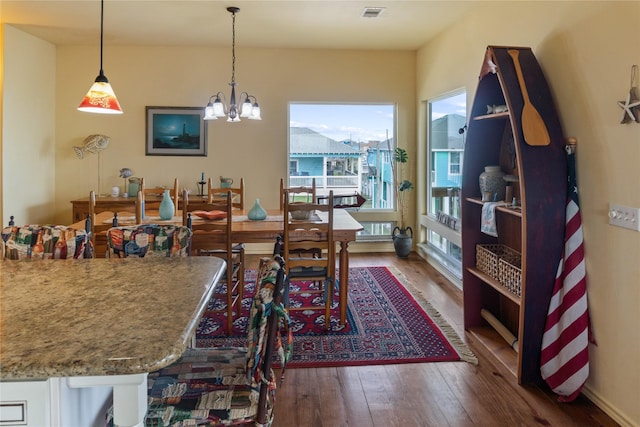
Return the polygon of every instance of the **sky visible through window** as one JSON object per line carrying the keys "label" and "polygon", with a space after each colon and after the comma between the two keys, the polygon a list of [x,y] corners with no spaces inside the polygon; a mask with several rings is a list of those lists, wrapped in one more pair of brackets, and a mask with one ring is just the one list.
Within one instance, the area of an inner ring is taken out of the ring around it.
{"label": "sky visible through window", "polygon": [[458,114],[466,118],[466,92],[465,92],[452,96],[447,96],[439,100],[437,99],[431,102],[431,107],[432,111],[431,114],[432,120],[434,120],[449,114]]}
{"label": "sky visible through window", "polygon": [[354,142],[382,141],[394,137],[394,104],[313,104],[291,103],[290,108],[290,127],[306,127],[337,141],[345,141],[350,140]]}

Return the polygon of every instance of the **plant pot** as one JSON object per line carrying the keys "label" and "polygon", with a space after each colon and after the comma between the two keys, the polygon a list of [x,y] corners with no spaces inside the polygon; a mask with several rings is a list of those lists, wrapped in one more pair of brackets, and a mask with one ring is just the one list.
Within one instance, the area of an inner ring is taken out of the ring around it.
{"label": "plant pot", "polygon": [[411,227],[401,228],[397,226],[393,229],[392,236],[394,244],[394,248],[397,256],[401,258],[407,258],[411,252],[412,244],[413,233]]}

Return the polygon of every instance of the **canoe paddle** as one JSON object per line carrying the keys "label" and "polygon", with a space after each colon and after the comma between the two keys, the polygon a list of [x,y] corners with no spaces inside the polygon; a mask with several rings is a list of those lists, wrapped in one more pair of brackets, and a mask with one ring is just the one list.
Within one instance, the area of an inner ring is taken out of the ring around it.
{"label": "canoe paddle", "polygon": [[514,49],[509,49],[508,52],[512,58],[514,63],[517,76],[523,97],[524,102],[521,119],[524,138],[527,144],[534,146],[544,146],[550,144],[550,138],[544,121],[537,110],[530,101],[519,61],[519,51]]}

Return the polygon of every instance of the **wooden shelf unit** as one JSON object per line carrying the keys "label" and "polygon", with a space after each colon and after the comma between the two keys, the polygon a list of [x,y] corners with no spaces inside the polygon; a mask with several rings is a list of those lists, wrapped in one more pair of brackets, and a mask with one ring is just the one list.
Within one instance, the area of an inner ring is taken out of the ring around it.
{"label": "wooden shelf unit", "polygon": [[[565,142],[550,91],[538,62],[530,48],[488,46],[482,66],[477,89],[471,110],[464,156],[462,188],[462,231],[464,326],[473,339],[482,344],[499,360],[513,372],[520,384],[542,381],[540,374],[540,350],[547,310],[562,249],[563,241],[567,175],[566,166]],[[505,173],[517,176],[519,180],[513,183],[513,194],[519,202],[519,208],[501,206],[496,208],[498,238],[480,232],[482,206],[478,178],[486,165],[499,165]],[[516,296],[506,289],[497,280],[476,269],[476,248],[477,244],[502,244],[521,253],[522,264],[521,297]],[[530,146],[525,140],[522,128],[523,97],[509,49],[517,49],[524,79],[532,103],[544,121],[552,143],[545,146]],[[489,310],[518,340],[518,351],[514,351],[481,316],[481,309]],[[486,115],[487,105],[507,105],[507,112]]]}

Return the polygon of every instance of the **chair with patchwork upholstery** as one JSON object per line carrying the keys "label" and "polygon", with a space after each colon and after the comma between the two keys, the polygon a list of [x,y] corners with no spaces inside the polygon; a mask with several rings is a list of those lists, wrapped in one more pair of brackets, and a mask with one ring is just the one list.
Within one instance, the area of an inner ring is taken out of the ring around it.
{"label": "chair with patchwork upholstery", "polygon": [[156,256],[165,257],[183,257],[189,255],[192,232],[188,227],[162,224],[138,224],[140,225],[112,227],[106,231],[108,252],[108,257],[115,258]]}
{"label": "chair with patchwork upholstery", "polygon": [[225,260],[227,265],[225,282],[227,298],[226,304],[219,310],[212,311],[226,311],[227,322],[227,333],[232,335],[234,318],[239,317],[242,310],[242,301],[244,294],[244,287],[245,249],[244,244],[232,241],[233,204],[231,191],[227,191],[225,199],[215,199],[211,203],[198,199],[191,200],[186,190],[183,194],[183,225],[189,227],[193,232],[191,255],[200,256],[216,256]]}
{"label": "chair with patchwork upholstery", "polygon": [[[281,249],[287,269],[287,277],[289,286],[285,287],[285,303],[290,311],[324,310],[324,330],[330,330],[331,317],[330,317],[336,283],[335,268],[335,257],[336,249],[333,237],[333,191],[329,192],[329,204],[305,203],[290,203],[285,190],[284,207],[284,230]],[[317,295],[308,304],[290,305],[290,295],[294,293],[304,293]],[[293,286],[292,282],[308,282],[315,288],[305,289],[300,292]],[[318,215],[319,211],[326,213],[327,220],[323,222]]]}
{"label": "chair with patchwork upholstery", "polygon": [[283,346],[278,327],[283,318],[287,324],[288,318],[281,302],[285,275],[282,258],[261,258],[256,281],[256,289],[251,308],[247,336],[247,347],[225,348],[187,349],[180,359],[163,369],[149,374],[148,410],[144,426],[194,425],[221,426],[271,426],[274,420],[274,406],[277,380],[272,368],[273,356],[277,355],[283,370],[290,355],[290,345]]}
{"label": "chair with patchwork upholstery", "polygon": [[81,259],[90,254],[87,250],[89,243],[89,231],[71,228],[63,225],[31,225],[17,226],[13,225],[6,227],[2,230],[3,252],[4,259],[9,260],[34,259]]}

